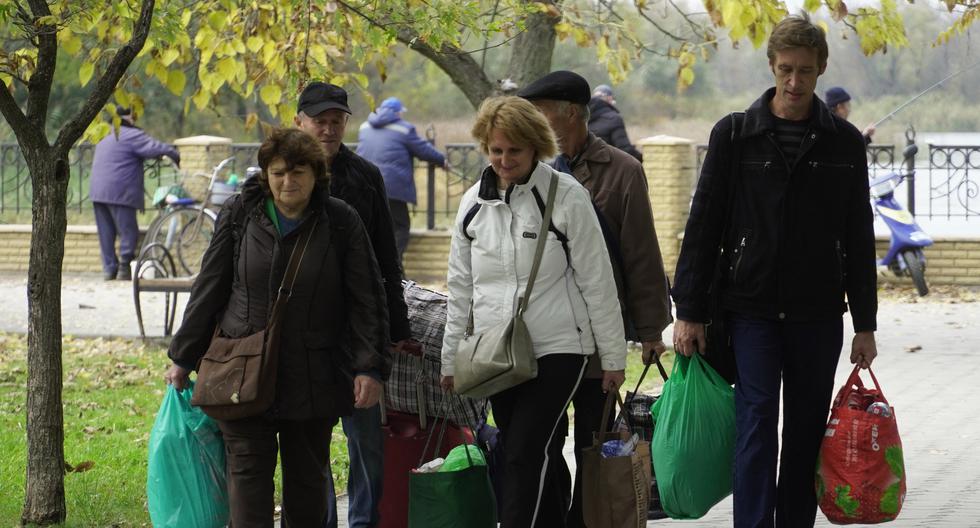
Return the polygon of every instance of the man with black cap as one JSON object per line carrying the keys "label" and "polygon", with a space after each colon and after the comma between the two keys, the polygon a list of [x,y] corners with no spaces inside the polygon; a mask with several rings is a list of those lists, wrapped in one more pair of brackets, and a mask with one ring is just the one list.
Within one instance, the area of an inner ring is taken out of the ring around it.
{"label": "man with black cap", "polygon": [[[848,119],[851,109],[851,97],[847,91],[842,87],[837,86],[829,89],[825,92],[825,102],[828,107],[833,113],[846,120]],[[869,124],[862,132],[866,144],[871,144],[872,137],[876,130],[874,124]]]}
{"label": "man with black cap", "polygon": [[[556,169],[573,175],[591,194],[611,257],[628,339],[643,343],[643,360],[649,364],[654,353],[659,354],[664,350],[661,333],[671,321],[668,285],[653,219],[645,174],[640,163],[628,154],[607,144],[588,130],[590,92],[588,82],[578,74],[568,71],[555,71],[541,78],[520,91],[518,95],[531,101],[544,113],[556,135],[561,152],[553,164]],[[580,468],[582,449],[592,445],[592,433],[598,430],[605,396],[601,386],[601,372],[598,361],[593,357],[585,376],[572,400],[575,408],[575,456]],[[576,470],[575,487],[568,522],[569,527],[583,526],[581,503],[581,472]]]}
{"label": "man with black cap", "polygon": [[590,112],[588,127],[589,131],[596,135],[608,144],[620,149],[632,156],[642,163],[642,154],[633,145],[630,141],[626,131],[625,124],[616,105],[611,87],[604,84],[595,87],[588,105]]}
{"label": "man with black cap", "polygon": [[[419,345],[412,340],[401,283],[402,275],[384,183],[379,169],[353,152],[342,143],[350,113],[346,91],[338,86],[321,82],[310,82],[300,96],[294,121],[297,127],[314,136],[325,147],[331,176],[331,194],[345,201],[357,211],[367,230],[384,280],[389,314],[389,337],[397,353]],[[384,372],[377,372],[374,379],[361,386],[355,385],[355,392],[364,391],[369,395],[370,405],[355,409],[352,416],[342,418],[343,429],[348,439],[350,466],[348,486],[350,500],[348,520],[350,528],[375,526],[379,520],[379,506],[383,480],[383,456],[384,438],[382,433],[380,408],[377,402],[381,396],[382,380],[388,376],[387,367]],[[335,527],[337,523],[335,495],[330,493],[326,526]],[[384,353],[390,364],[390,355],[387,349]]]}

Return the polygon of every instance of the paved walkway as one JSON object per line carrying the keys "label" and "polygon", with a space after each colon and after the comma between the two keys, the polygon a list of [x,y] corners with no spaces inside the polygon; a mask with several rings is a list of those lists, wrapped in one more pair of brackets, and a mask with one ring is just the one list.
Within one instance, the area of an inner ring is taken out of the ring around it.
{"label": "paved walkway", "polygon": [[[891,526],[941,528],[980,528],[980,424],[976,392],[980,379],[980,295],[945,289],[920,300],[906,292],[885,292],[879,309],[878,357],[874,369],[885,393],[895,408],[902,434],[908,478],[908,494],[902,514]],[[63,281],[63,326],[65,334],[136,336],[138,332],[133,307],[131,282],[105,282],[97,275],[67,275]],[[22,274],[0,274],[0,331],[23,332],[27,326],[26,277]],[[717,505],[705,518],[695,521],[650,521],[649,526],[717,527],[731,525],[731,498]],[[144,312],[150,336],[162,334],[162,297],[151,293],[144,298]],[[837,374],[839,388],[851,370],[844,352]],[[831,526],[819,513],[817,526]],[[345,496],[340,507],[346,507]]]}

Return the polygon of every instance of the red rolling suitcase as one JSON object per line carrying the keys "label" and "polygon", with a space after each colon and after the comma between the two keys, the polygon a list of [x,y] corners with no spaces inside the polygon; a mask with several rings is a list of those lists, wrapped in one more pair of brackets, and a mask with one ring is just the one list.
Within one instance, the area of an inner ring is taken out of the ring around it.
{"label": "red rolling suitcase", "polygon": [[436,454],[432,453],[438,440],[438,436],[431,442],[428,453],[423,457],[423,450],[430,434],[438,435],[441,425],[437,428],[430,417],[398,412],[386,412],[386,422],[383,426],[385,435],[384,458],[384,480],[380,508],[380,519],[379,528],[406,528],[408,521],[408,481],[409,473],[418,466],[421,459],[425,462],[437,457],[445,457],[452,448],[464,443],[473,443],[473,433],[467,428],[462,428],[452,423],[446,427],[441,447]]}

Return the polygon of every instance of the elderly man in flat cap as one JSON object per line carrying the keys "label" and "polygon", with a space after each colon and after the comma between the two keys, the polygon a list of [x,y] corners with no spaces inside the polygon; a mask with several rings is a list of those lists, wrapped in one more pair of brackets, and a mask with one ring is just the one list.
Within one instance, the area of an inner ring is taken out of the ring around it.
{"label": "elderly man in flat cap", "polygon": [[[667,280],[654,224],[645,175],[641,165],[635,158],[609,145],[588,131],[590,91],[588,82],[577,73],[556,70],[522,89],[518,95],[531,101],[545,114],[558,139],[560,153],[553,164],[556,169],[573,175],[590,192],[602,225],[612,263],[622,309],[627,339],[642,343],[644,363],[652,362],[652,354],[660,354],[664,349],[661,333],[672,322]],[[575,411],[575,453],[577,464],[581,468],[581,451],[592,444],[592,432],[598,431],[605,396],[602,390],[599,363],[594,356],[573,399]],[[573,499],[568,520],[568,527],[583,526],[581,504],[581,471],[576,471]]]}

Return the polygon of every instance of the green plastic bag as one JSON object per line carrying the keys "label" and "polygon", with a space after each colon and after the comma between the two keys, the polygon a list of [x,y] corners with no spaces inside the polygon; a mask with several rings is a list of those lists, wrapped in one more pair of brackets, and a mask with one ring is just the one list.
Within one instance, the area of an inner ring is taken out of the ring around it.
{"label": "green plastic bag", "polygon": [[[472,466],[486,466],[486,462],[482,451],[478,446],[470,444],[462,444],[452,449],[447,455],[443,464],[438,471],[443,472],[449,472],[462,470]],[[469,458],[467,455],[467,449],[469,452]]]}
{"label": "green plastic bag", "polygon": [[179,392],[172,385],[168,387],[150,435],[147,483],[148,510],[154,528],[180,528],[184,527],[211,528],[225,527],[228,523],[229,509],[226,484],[224,444],[216,422],[190,403],[193,385]]}
{"label": "green plastic bag", "polygon": [[656,423],[651,448],[654,469],[664,512],[673,519],[697,519],[702,517],[717,503],[732,493],[735,423],[734,393],[732,387],[696,353],[691,359],[680,355],[676,357],[671,377],[665,382],[662,394],[650,409]]}

